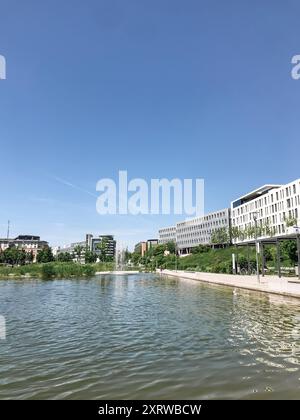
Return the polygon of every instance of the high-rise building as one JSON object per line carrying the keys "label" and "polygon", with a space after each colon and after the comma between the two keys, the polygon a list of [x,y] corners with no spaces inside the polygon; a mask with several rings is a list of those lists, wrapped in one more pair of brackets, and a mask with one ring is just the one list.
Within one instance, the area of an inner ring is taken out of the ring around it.
{"label": "high-rise building", "polygon": [[104,252],[107,257],[115,258],[116,248],[116,242],[114,239],[113,235],[101,235],[97,237],[94,238],[93,235],[89,234],[87,235],[86,236],[86,241],[87,249],[99,255],[103,252]]}

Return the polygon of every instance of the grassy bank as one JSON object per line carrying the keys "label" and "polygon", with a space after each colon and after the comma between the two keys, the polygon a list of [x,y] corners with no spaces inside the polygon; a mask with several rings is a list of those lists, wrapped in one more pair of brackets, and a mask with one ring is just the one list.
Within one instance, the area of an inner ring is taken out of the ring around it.
{"label": "grassy bank", "polygon": [[[41,278],[59,278],[82,277],[94,276],[96,272],[100,272],[113,271],[115,267],[113,262],[89,264],[84,265],[72,262],[55,262],[45,263],[38,264],[38,263],[12,267],[0,266],[0,278],[4,279],[9,278],[20,278],[24,277]],[[131,268],[126,268],[126,271],[137,270],[136,266]]]}
{"label": "grassy bank", "polygon": [[[246,247],[234,248],[236,247],[226,247],[228,248],[212,249],[203,249],[203,252],[193,254],[183,257],[177,258],[177,269],[181,270],[232,274],[232,254],[235,252],[240,269],[248,267],[248,251]],[[153,268],[175,269],[175,255],[170,255],[168,256],[157,256],[148,264],[148,268],[155,269]],[[276,267],[276,255],[270,252],[266,263],[267,267]],[[251,267],[256,267],[256,260],[255,251],[252,247],[249,251],[249,258]],[[286,257],[284,255],[280,265],[289,267],[294,264]]]}
{"label": "grassy bank", "polygon": [[15,267],[6,267],[4,266],[0,267],[0,277],[3,278],[25,277],[44,278],[66,278],[75,276],[80,277],[91,276],[95,274],[96,270],[94,266],[90,264],[82,265],[75,263],[51,262],[52,263],[38,264],[31,264]]}

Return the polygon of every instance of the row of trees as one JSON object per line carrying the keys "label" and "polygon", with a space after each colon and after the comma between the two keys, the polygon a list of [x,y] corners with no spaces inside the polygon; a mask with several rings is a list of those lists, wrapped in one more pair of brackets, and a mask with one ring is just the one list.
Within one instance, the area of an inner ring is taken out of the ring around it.
{"label": "row of trees", "polygon": [[10,247],[1,252],[0,253],[0,264],[6,264],[14,266],[15,265],[23,265],[28,263],[32,263],[34,259],[34,256],[32,252],[28,253],[25,250],[19,249],[15,247]]}
{"label": "row of trees", "polygon": [[[84,250],[84,247],[76,246],[73,253],[65,252],[61,252],[55,258],[51,248],[47,247],[43,249],[38,251],[36,259],[36,263],[47,263],[55,261],[62,262],[70,262],[75,260],[80,263],[84,256],[84,262],[88,264],[95,263],[99,257],[100,262],[109,262],[113,260],[112,256],[107,256],[106,253],[102,252],[99,255],[88,250]],[[27,252],[24,250],[13,246],[6,249],[0,252],[0,264],[5,264],[14,266],[17,265],[22,265],[29,264],[34,262],[34,254],[31,252]]]}
{"label": "row of trees", "polygon": [[[34,262],[34,256],[33,252],[27,252],[23,249],[13,246],[0,252],[0,264],[4,264],[13,266],[18,265],[22,265],[29,264]],[[39,251],[37,255],[36,261],[39,263],[45,263],[49,262],[54,261],[53,254],[51,248],[47,248]]]}
{"label": "row of trees", "polygon": [[153,268],[162,266],[166,259],[174,259],[175,261],[176,246],[174,242],[171,241],[165,244],[160,244],[150,248],[145,253],[143,257],[140,253],[127,253],[127,260],[130,260],[133,265],[141,265]]}
{"label": "row of trees", "polygon": [[[221,228],[214,230],[211,236],[211,244],[229,244],[233,239],[244,240],[249,239],[253,239],[257,236],[258,237],[270,236],[270,237],[274,236],[277,232],[275,227],[270,226],[269,223],[265,223],[261,225],[260,224],[256,227],[252,225],[245,228],[241,228],[234,226],[230,228]],[[284,221],[286,228],[291,227],[296,225],[297,221],[294,217],[288,217]]]}

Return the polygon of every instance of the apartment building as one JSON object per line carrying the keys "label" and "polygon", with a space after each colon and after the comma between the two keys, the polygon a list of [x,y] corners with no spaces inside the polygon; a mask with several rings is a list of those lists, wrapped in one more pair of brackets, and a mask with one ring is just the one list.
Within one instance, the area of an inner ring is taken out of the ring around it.
{"label": "apartment building", "polygon": [[[103,251],[107,257],[109,257],[114,258],[116,253],[116,242],[113,235],[101,235],[97,237],[94,238],[93,235],[87,235],[87,246],[90,251],[99,255]],[[103,250],[101,249],[103,244]]]}
{"label": "apartment building", "polygon": [[271,184],[262,186],[231,202],[232,231],[237,233],[232,237],[233,243],[246,242],[253,238],[253,228],[257,220],[257,234],[259,238],[278,237],[282,237],[293,233],[293,226],[300,226],[300,178],[285,185]]}
{"label": "apartment building", "polygon": [[159,244],[165,244],[169,242],[176,242],[176,226],[172,226],[168,227],[162,228],[159,230]]}
{"label": "apartment building", "polygon": [[41,240],[39,236],[27,235],[20,235],[14,239],[8,238],[0,239],[0,251],[4,251],[6,249],[10,247],[15,247],[23,250],[28,253],[32,253],[33,257],[33,262],[36,262],[37,255],[39,251],[47,247],[48,247],[48,242]]}

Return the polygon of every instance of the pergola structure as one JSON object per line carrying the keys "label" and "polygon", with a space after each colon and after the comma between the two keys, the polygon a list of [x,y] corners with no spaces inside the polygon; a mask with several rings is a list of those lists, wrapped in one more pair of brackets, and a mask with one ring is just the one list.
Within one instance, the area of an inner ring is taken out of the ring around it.
{"label": "pergola structure", "polygon": [[[280,246],[280,242],[288,240],[295,240],[297,245],[298,265],[298,277],[300,281],[300,233],[297,233],[261,239],[262,238],[248,240],[241,243],[235,244],[236,247],[248,247],[252,246],[256,247],[257,242],[259,244],[262,266],[262,276],[266,275],[265,274],[265,257],[264,252],[265,246],[270,245],[276,245],[276,262],[278,277],[280,278],[282,275],[280,257],[281,259]],[[250,256],[248,252],[248,271],[250,271]]]}

